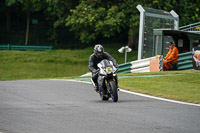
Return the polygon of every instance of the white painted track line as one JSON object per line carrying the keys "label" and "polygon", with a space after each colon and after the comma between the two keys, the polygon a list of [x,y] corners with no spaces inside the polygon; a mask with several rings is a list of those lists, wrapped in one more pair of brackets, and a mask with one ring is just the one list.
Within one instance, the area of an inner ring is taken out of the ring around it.
{"label": "white painted track line", "polygon": [[[164,98],[157,97],[144,94],[133,92],[122,89],[120,89],[120,91],[126,93],[135,95],[145,97],[154,99],[168,102],[176,103],[185,105],[189,105],[196,106],[200,107],[200,104],[196,104],[184,102],[173,100],[168,99]],[[51,79],[49,80],[54,80],[67,81],[78,82],[82,83],[93,84],[91,82],[83,81],[72,80],[58,79]]]}

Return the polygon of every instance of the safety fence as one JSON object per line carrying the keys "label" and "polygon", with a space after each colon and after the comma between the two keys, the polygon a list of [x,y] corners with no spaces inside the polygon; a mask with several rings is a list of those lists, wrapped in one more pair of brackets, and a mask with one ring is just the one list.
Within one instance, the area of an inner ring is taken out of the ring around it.
{"label": "safety fence", "polygon": [[179,30],[183,31],[187,31],[200,34],[200,22],[198,22],[196,23],[190,24],[185,26],[179,27]]}
{"label": "safety fence", "polygon": [[192,52],[188,52],[184,53],[178,54],[179,59],[178,60],[177,66],[177,70],[189,70],[193,69],[193,61],[192,60],[193,56]]}
{"label": "safety fence", "polygon": [[158,55],[158,56],[148,58],[134,61],[123,64],[120,64],[119,67],[118,73],[132,73],[147,72],[152,72],[161,71],[163,70],[163,66],[162,63],[163,65],[162,59],[163,61],[163,56]]}
{"label": "safety fence", "polygon": [[[123,64],[120,64],[119,67],[118,73],[131,73],[148,72],[154,72],[163,71],[163,56],[159,55],[157,56],[148,58],[134,61]],[[188,53],[184,53],[178,54],[179,60],[178,58],[177,66],[177,70],[191,70],[193,69],[193,65],[192,56],[193,56],[192,52],[186,52]]]}
{"label": "safety fence", "polygon": [[11,45],[7,44],[9,45],[0,45],[0,50],[51,50],[54,48],[51,46],[32,46],[18,45]]}
{"label": "safety fence", "polygon": [[[163,56],[161,55],[157,55],[159,56],[156,56],[144,59],[133,61],[127,63],[121,64],[119,66],[118,73],[131,73],[148,72],[156,72],[163,71]],[[186,52],[188,53],[184,53],[178,54],[179,60],[178,58],[177,66],[177,70],[189,70],[193,69],[193,53],[191,52]],[[91,76],[91,73],[89,72],[83,75],[81,76]]]}

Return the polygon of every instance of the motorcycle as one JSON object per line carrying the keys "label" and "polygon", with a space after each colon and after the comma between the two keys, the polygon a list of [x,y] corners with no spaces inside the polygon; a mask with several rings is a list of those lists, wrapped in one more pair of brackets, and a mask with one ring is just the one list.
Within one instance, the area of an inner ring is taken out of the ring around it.
{"label": "motorcycle", "polygon": [[[106,59],[104,59],[97,65],[99,69],[98,70],[96,74],[98,74],[97,83],[98,81],[99,92],[98,92],[100,96],[101,100],[109,100],[111,97],[113,102],[117,102],[118,100],[118,87],[117,72],[117,68],[114,67],[113,62]],[[91,81],[94,87],[95,87],[94,81],[91,78]]]}

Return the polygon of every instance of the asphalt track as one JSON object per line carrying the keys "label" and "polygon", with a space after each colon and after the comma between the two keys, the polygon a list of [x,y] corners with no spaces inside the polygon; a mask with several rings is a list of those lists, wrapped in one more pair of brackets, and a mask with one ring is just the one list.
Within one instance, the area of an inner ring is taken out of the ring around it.
{"label": "asphalt track", "polygon": [[0,81],[0,133],[103,133],[101,132],[110,133],[200,133],[200,106],[186,105],[153,99],[130,94],[122,92],[119,92],[119,100],[116,104],[111,101],[101,101],[97,93],[94,92],[92,85],[88,84],[61,80],[28,80],[24,81]]}

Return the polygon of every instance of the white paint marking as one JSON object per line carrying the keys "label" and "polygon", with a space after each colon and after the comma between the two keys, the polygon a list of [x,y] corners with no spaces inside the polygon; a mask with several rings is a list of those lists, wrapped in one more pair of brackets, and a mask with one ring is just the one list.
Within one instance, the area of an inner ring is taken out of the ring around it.
{"label": "white paint marking", "polygon": [[[154,99],[163,101],[175,103],[187,105],[197,106],[200,107],[200,104],[196,104],[184,102],[173,100],[168,99],[164,98],[157,97],[144,94],[133,92],[122,89],[120,89],[120,91],[126,93],[135,95],[145,97]],[[93,84],[91,82],[83,81],[71,80],[57,79],[49,79],[52,80],[56,80],[67,81],[78,82],[82,83]]]}
{"label": "white paint marking", "polygon": [[65,81],[80,82],[80,83],[93,84],[91,82],[83,81],[75,80],[69,79],[71,80],[65,79],[49,79],[52,80]]}
{"label": "white paint marking", "polygon": [[93,84],[91,82],[85,81],[72,80],[66,80],[68,81],[77,82],[89,84]]}
{"label": "white paint marking", "polygon": [[157,97],[144,94],[133,92],[121,89],[120,90],[120,91],[131,94],[144,97],[151,98],[153,99],[165,101],[175,103],[188,105],[199,106],[200,108],[200,104],[196,104],[184,102],[173,100],[168,99],[164,98]]}

